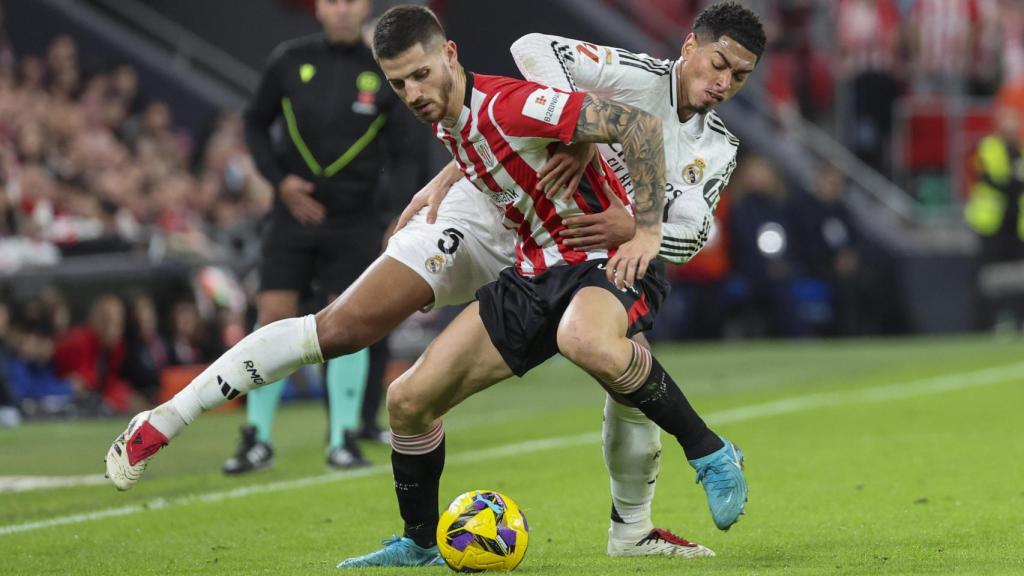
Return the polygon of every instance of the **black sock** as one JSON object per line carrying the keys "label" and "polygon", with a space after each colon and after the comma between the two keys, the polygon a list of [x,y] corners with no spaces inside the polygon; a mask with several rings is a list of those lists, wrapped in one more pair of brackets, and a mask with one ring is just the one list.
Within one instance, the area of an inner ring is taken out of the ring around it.
{"label": "black sock", "polygon": [[401,515],[405,523],[404,536],[412,539],[418,545],[425,548],[436,545],[436,529],[439,518],[438,493],[440,478],[444,467],[445,453],[445,444],[443,438],[438,447],[431,452],[421,455],[410,455],[392,451],[392,463],[395,482],[395,488]]}
{"label": "black sock", "polygon": [[652,355],[652,365],[650,373],[643,385],[635,391],[624,396],[661,428],[675,437],[683,448],[688,460],[692,460],[709,454],[719,449],[724,445],[721,439],[711,431],[690,404],[678,386]]}

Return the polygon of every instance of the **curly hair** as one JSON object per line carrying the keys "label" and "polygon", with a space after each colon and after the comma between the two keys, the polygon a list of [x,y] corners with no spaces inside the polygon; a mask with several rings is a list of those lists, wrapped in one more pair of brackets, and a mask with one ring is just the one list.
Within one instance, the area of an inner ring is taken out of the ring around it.
{"label": "curly hair", "polygon": [[701,42],[713,41],[718,39],[722,36],[728,36],[753,53],[760,60],[766,46],[766,36],[761,22],[758,16],[752,11],[738,2],[729,1],[713,4],[701,11],[694,22],[693,31]]}

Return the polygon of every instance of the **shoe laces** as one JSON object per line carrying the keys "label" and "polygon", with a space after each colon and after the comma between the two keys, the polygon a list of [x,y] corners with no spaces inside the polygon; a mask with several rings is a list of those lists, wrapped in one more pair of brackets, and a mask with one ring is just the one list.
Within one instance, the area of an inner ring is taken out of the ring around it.
{"label": "shoe laces", "polygon": [[716,462],[710,462],[703,465],[697,470],[696,483],[703,483],[706,489],[713,491],[720,495],[726,494],[735,488],[736,483],[734,478],[729,472],[730,461],[723,459]]}
{"label": "shoe laces", "polygon": [[666,529],[654,528],[647,538],[657,537],[669,543],[680,546],[691,547],[696,545]]}

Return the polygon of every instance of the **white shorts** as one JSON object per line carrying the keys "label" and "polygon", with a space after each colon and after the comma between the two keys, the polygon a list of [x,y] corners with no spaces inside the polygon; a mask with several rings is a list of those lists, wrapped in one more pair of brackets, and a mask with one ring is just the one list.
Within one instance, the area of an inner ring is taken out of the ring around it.
{"label": "white shorts", "polygon": [[473,186],[462,180],[449,194],[440,208],[437,220],[433,225],[425,222],[425,210],[418,214],[401,230],[390,239],[385,254],[414,270],[431,286],[434,294],[433,307],[461,304],[474,300],[477,288],[495,280],[501,270],[515,263],[514,234],[503,227],[494,207],[484,195],[474,189],[468,193],[464,186]]}

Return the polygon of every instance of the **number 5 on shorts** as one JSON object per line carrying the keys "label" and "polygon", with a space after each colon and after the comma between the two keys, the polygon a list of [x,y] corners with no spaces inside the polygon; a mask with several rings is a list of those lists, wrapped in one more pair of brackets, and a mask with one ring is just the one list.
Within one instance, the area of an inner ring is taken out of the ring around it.
{"label": "number 5 on shorts", "polygon": [[465,237],[463,232],[453,228],[449,228],[441,232],[445,238],[439,239],[437,244],[439,249],[446,255],[451,255],[456,252],[461,242]]}

